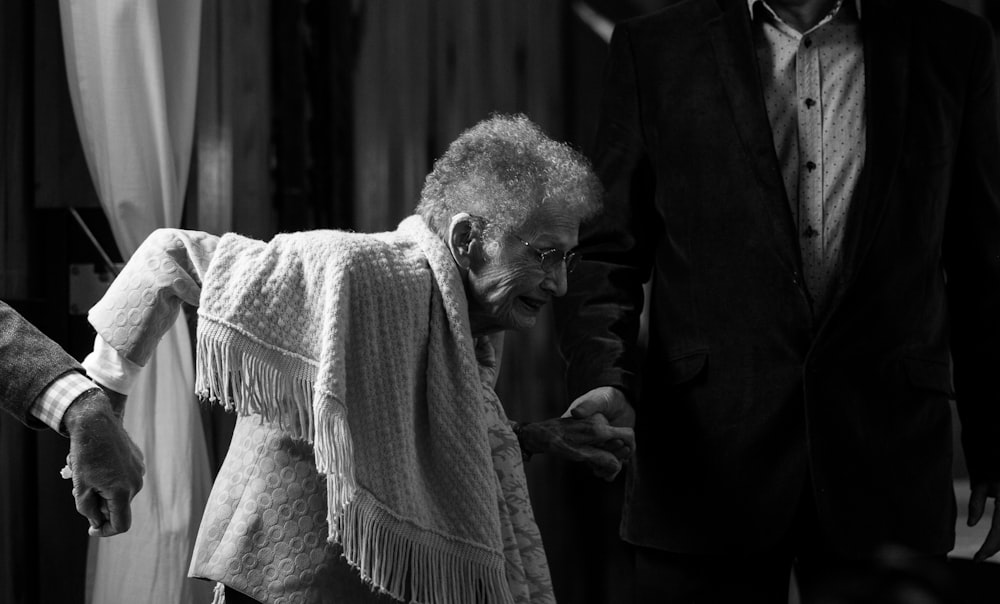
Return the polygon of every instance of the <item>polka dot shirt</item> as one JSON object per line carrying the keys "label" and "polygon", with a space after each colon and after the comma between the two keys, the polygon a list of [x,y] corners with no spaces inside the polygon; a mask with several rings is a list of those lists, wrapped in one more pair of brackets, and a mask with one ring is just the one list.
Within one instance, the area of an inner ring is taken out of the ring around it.
{"label": "polka dot shirt", "polygon": [[799,32],[782,20],[765,0],[748,0],[752,18],[756,50],[767,111],[775,146],[800,243],[805,281],[817,312],[822,312],[828,302],[834,280],[839,270],[846,220],[865,159],[865,72],[861,31],[861,0],[840,0],[818,24],[808,31]]}

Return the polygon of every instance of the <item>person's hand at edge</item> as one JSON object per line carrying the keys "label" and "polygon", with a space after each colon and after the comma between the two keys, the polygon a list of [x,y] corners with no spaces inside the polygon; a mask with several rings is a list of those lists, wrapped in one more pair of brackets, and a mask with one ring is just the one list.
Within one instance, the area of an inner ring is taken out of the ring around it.
{"label": "person's hand at edge", "polygon": [[72,471],[73,492],[78,512],[89,520],[90,526],[88,533],[94,536],[108,537],[127,531],[131,524],[131,501],[141,488],[144,469],[142,454],[124,429],[120,417],[123,406],[115,408],[105,392],[94,390],[84,395],[68,407],[63,422],[70,439],[69,465]]}
{"label": "person's hand at edge", "polygon": [[1000,480],[990,482],[976,482],[972,484],[968,513],[968,526],[977,525],[984,514],[988,497],[993,498],[994,502],[992,519],[989,531],[981,547],[974,555],[974,560],[981,561],[988,559],[1000,551],[1000,500]]}

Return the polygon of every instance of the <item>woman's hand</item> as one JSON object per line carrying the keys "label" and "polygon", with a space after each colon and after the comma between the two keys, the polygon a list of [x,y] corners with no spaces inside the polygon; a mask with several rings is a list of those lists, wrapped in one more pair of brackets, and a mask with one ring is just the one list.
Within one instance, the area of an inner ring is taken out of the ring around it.
{"label": "woman's hand", "polygon": [[613,427],[603,414],[596,413],[586,418],[555,418],[521,425],[518,436],[522,449],[529,453],[551,453],[570,461],[587,463],[596,476],[609,481],[614,479],[634,449],[634,433],[631,427]]}

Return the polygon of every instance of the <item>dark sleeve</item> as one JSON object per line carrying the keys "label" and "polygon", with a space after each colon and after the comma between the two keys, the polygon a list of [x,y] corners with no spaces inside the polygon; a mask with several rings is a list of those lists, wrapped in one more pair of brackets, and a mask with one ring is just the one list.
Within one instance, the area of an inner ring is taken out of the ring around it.
{"label": "dark sleeve", "polygon": [[31,427],[40,428],[45,426],[30,414],[30,408],[36,399],[56,378],[70,371],[84,371],[79,363],[59,346],[7,305],[0,301],[0,408]]}
{"label": "dark sleeve", "polygon": [[991,29],[983,22],[977,33],[977,52],[971,64],[968,94],[959,137],[946,229],[944,252],[951,322],[956,398],[962,426],[962,441],[971,478],[975,481],[1000,480],[1000,383],[996,380],[1000,372],[1000,107],[998,103],[997,68]]}
{"label": "dark sleeve", "polygon": [[638,370],[636,346],[643,300],[642,284],[648,279],[659,222],[653,211],[653,176],[642,133],[638,83],[629,33],[624,26],[618,26],[613,35],[604,74],[604,93],[592,157],[595,168],[606,190],[601,214],[581,227],[580,242],[583,261],[570,278],[567,296],[557,301],[555,308],[561,346],[566,363],[569,392],[573,399],[597,386],[609,385],[621,388],[635,402]]}

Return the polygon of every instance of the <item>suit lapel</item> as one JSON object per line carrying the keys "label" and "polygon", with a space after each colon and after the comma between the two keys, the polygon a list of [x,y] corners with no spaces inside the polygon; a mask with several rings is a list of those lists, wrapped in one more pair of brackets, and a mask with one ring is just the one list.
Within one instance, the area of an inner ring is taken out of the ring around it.
{"label": "suit lapel", "polygon": [[898,171],[898,166],[904,143],[909,90],[911,21],[909,11],[893,9],[889,0],[865,0],[862,9],[862,32],[865,56],[866,88],[866,153],[865,166],[853,199],[846,229],[842,268],[834,303],[838,302],[853,280],[869,251],[884,214],[890,191]]}
{"label": "suit lapel", "polygon": [[766,211],[770,214],[777,250],[791,270],[802,271],[798,242],[780,167],[776,154],[760,81],[759,71],[746,0],[718,0],[708,20],[707,26],[720,76],[726,92],[741,142],[757,177]]}

